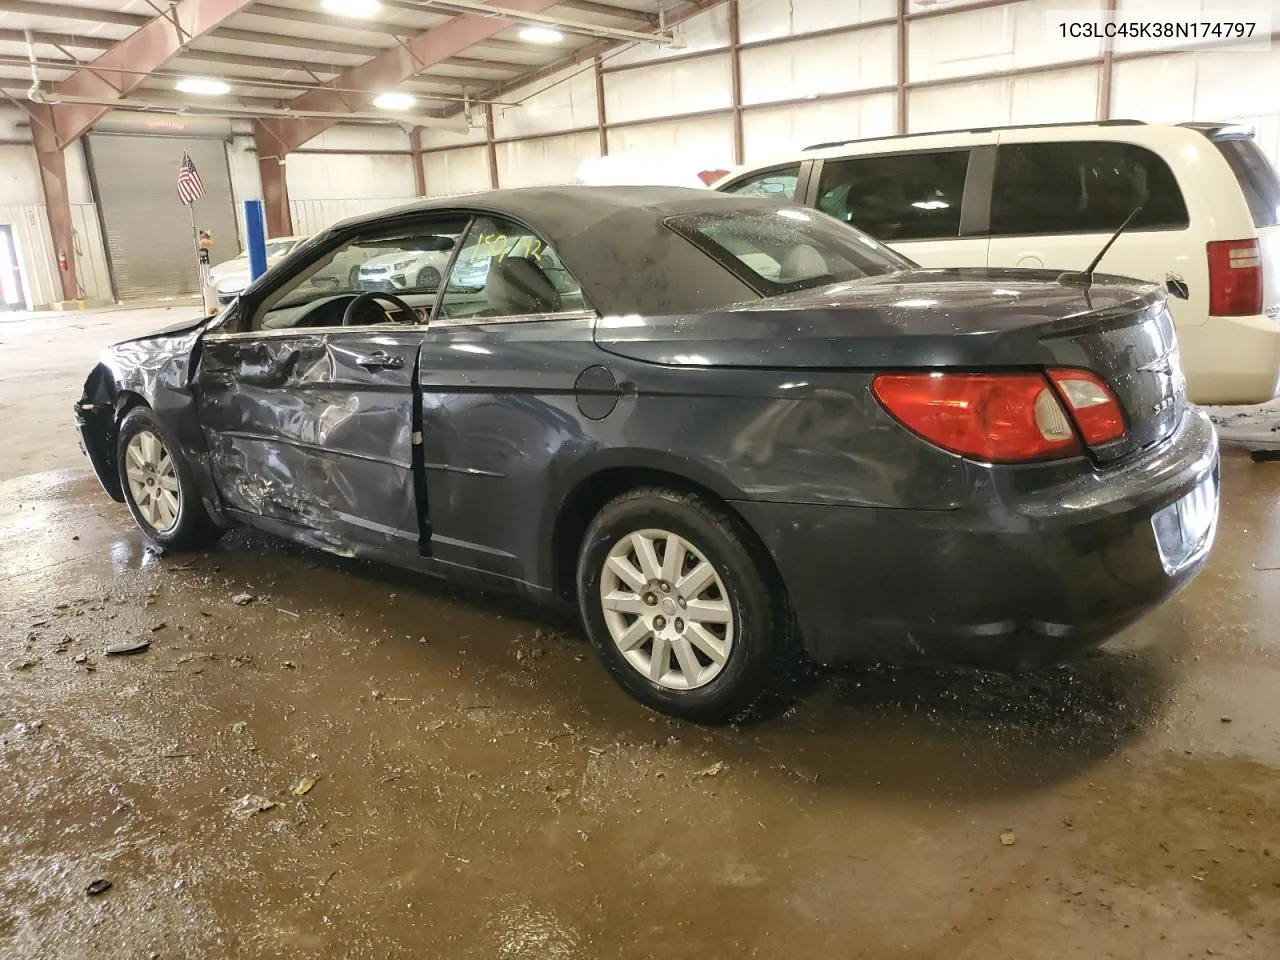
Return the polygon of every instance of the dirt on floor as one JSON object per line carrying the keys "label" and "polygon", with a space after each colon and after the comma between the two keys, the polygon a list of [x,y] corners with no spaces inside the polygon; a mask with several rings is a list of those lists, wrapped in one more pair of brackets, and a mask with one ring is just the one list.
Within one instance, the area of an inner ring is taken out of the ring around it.
{"label": "dirt on floor", "polygon": [[[383,567],[332,558],[241,530],[204,554],[158,556],[145,549],[124,508],[108,500],[82,462],[0,481],[0,955],[7,959],[300,957],[403,958],[903,958],[935,960],[1280,957],[1280,468],[1230,454],[1223,463],[1224,506],[1217,547],[1206,572],[1182,594],[1094,658],[1021,679],[905,668],[842,669],[803,676],[758,716],[736,727],[705,729],[650,714],[613,685],[574,625],[514,601],[450,588]],[[0,366],[0,463],[75,445],[67,423],[14,449],[12,383]],[[110,655],[109,648],[144,642],[145,651]]]}

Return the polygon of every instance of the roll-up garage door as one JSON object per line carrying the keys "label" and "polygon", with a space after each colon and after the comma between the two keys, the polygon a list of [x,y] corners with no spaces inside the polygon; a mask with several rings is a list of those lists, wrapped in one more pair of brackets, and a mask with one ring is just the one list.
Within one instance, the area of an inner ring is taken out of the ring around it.
{"label": "roll-up garage door", "polygon": [[190,210],[179,201],[176,184],[184,150],[190,155],[205,187],[205,196],[193,202],[196,229],[213,231],[212,263],[237,257],[240,249],[224,141],[210,138],[94,134],[87,137],[89,158],[117,296],[123,299],[198,294],[199,286]]}

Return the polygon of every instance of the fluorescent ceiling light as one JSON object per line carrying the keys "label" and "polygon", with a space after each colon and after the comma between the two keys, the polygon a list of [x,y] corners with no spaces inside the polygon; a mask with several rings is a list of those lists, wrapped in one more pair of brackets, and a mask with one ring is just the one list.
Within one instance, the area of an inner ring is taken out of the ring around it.
{"label": "fluorescent ceiling light", "polygon": [[923,210],[936,210],[949,208],[950,204],[946,201],[936,200],[917,201],[912,203],[913,207]]}
{"label": "fluorescent ceiling light", "polygon": [[534,26],[526,26],[520,30],[519,36],[528,42],[549,44],[561,41],[565,36],[558,30],[550,27]]}
{"label": "fluorescent ceiling light", "polygon": [[323,9],[336,15],[360,18],[368,18],[374,16],[381,8],[380,0],[321,0]]}
{"label": "fluorescent ceiling light", "polygon": [[385,92],[374,99],[373,105],[380,109],[395,111],[402,111],[410,109],[415,104],[415,99],[411,94],[403,92]]}
{"label": "fluorescent ceiling light", "polygon": [[191,94],[216,96],[226,94],[231,90],[230,85],[220,79],[197,77],[187,77],[178,81],[175,86],[178,91]]}

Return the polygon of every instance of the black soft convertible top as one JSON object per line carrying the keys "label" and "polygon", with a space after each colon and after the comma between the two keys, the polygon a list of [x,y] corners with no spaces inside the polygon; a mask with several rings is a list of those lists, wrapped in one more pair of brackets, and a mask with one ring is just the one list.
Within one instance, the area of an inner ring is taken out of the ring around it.
{"label": "black soft convertible top", "polygon": [[603,314],[664,314],[700,311],[759,298],[753,290],[701,250],[663,225],[664,219],[677,215],[737,209],[770,211],[778,209],[776,200],[738,197],[695,188],[567,185],[503,190],[424,201],[341,222],[329,230],[346,234],[425,212],[455,210],[491,213],[520,221],[548,241],[583,288],[592,304]]}

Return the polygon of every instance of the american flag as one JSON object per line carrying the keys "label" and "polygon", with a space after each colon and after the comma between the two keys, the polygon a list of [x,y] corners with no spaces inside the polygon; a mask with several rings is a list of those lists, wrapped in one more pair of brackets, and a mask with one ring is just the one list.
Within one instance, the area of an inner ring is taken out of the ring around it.
{"label": "american flag", "polygon": [[183,157],[177,181],[177,191],[179,198],[184,205],[191,205],[193,201],[205,196],[205,189],[199,174],[188,153],[184,151]]}

